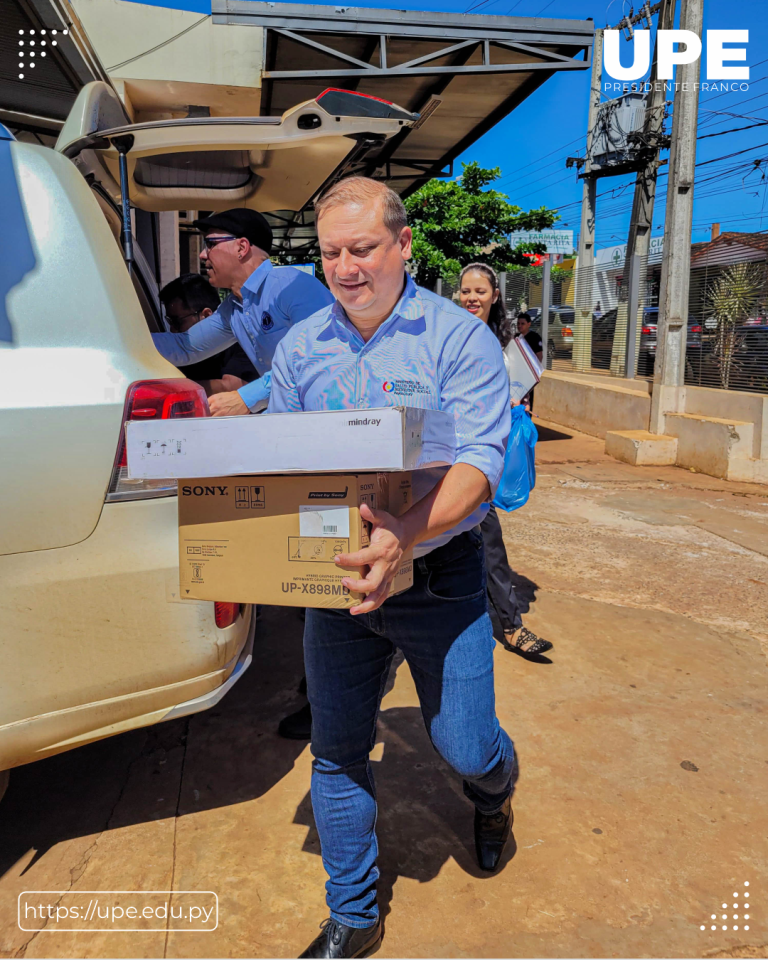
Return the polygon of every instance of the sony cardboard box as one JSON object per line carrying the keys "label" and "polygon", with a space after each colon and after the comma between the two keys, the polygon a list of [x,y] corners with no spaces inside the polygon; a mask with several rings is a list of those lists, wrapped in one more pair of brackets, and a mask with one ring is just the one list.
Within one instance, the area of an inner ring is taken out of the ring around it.
{"label": "sony cardboard box", "polygon": [[[341,585],[344,576],[359,577],[359,571],[339,568],[333,560],[339,554],[356,552],[369,544],[370,525],[361,518],[360,508],[363,502],[399,517],[412,503],[411,474],[407,472],[384,473],[339,473],[316,475],[270,475],[192,479],[178,482],[181,598],[204,600],[312,607],[350,608],[364,598]],[[404,591],[413,584],[413,561],[410,553],[404,560],[392,587],[392,594]]]}
{"label": "sony cardboard box", "polygon": [[202,418],[131,421],[126,424],[126,440],[128,475],[130,479],[197,478],[276,473],[303,473],[403,471],[437,463],[453,464],[455,457],[454,417],[443,411],[403,407],[385,407],[369,409],[249,415],[225,418]]}

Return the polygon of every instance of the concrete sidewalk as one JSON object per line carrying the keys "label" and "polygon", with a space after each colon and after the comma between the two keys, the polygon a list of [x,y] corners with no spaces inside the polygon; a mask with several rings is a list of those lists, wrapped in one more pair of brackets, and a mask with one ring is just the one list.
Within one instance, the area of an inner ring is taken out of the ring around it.
{"label": "concrete sidewalk", "polygon": [[[538,485],[528,506],[502,518],[509,555],[528,605],[524,623],[556,645],[547,662],[532,663],[496,647],[498,713],[519,748],[522,772],[515,800],[514,843],[500,873],[490,877],[476,869],[472,844],[472,811],[457,780],[434,754],[425,735],[408,667],[400,662],[383,705],[374,758],[380,804],[381,903],[387,922],[381,957],[765,957],[768,950],[766,895],[768,729],[765,722],[768,638],[768,500],[765,488],[724,482],[676,468],[633,468],[606,458],[599,440],[540,424]],[[245,677],[214,711],[105,741],[14,771],[0,811],[0,957],[292,957],[305,948],[325,915],[322,865],[308,795],[311,754],[306,746],[281,740],[274,733],[280,717],[303,702],[294,691],[301,675],[301,624],[294,611],[271,608],[260,623],[253,666]],[[16,926],[16,898],[21,890],[214,890],[219,895],[220,923],[213,933],[24,933]],[[733,907],[735,892],[754,900],[754,915]]]}

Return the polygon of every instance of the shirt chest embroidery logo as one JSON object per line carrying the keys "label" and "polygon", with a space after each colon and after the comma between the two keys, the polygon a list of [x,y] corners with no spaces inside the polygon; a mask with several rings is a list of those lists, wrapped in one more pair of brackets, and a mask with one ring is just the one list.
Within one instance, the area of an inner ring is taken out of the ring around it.
{"label": "shirt chest embroidery logo", "polygon": [[416,381],[410,380],[396,380],[392,381],[384,381],[382,385],[383,392],[403,396],[413,396],[418,394],[429,395],[430,391],[429,387]]}
{"label": "shirt chest embroidery logo", "polygon": [[261,327],[265,332],[270,330],[274,327],[274,322],[271,316],[268,312],[263,312],[261,319]]}

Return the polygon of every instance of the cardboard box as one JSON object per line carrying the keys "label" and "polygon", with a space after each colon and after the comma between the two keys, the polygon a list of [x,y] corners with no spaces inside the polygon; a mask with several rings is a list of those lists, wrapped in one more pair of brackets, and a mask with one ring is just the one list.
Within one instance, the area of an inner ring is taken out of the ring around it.
{"label": "cardboard box", "polygon": [[[207,478],[179,481],[180,594],[181,598],[310,607],[348,608],[361,601],[363,595],[350,593],[341,583],[343,577],[359,575],[354,571],[338,568],[333,560],[337,554],[355,552],[369,544],[369,525],[359,515],[363,502],[399,516],[412,505],[411,472],[392,473],[356,473],[312,475],[273,475]],[[408,589],[413,583],[413,559],[406,556],[393,585],[393,594]]]}
{"label": "cardboard box", "polygon": [[454,418],[447,412],[403,407],[385,407],[372,409],[249,415],[229,418],[204,418],[127,422],[126,429],[128,477],[132,479],[197,478],[292,472],[314,473],[411,470],[432,463],[453,463],[455,458]]}
{"label": "cardboard box", "polygon": [[515,337],[504,349],[508,364],[508,372],[510,383],[510,395],[512,400],[520,401],[540,382],[542,371],[542,366],[536,355],[523,337]]}

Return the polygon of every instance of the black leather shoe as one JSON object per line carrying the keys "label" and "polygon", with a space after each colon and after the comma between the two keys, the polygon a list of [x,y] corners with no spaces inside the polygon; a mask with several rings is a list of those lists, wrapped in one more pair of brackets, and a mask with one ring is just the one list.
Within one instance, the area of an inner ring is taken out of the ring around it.
{"label": "black leather shoe", "polygon": [[350,927],[329,918],[321,924],[322,932],[299,957],[304,958],[361,958],[369,956],[378,949],[382,938],[381,920],[370,926],[362,929]]}
{"label": "black leather shoe", "polygon": [[507,798],[500,811],[493,815],[485,815],[476,809],[474,820],[474,830],[476,853],[479,866],[483,870],[491,872],[497,869],[504,847],[510,835],[512,820],[511,799]]}
{"label": "black leather shoe", "polygon": [[294,740],[305,740],[309,741],[311,738],[311,726],[312,720],[311,707],[308,702],[305,706],[298,711],[282,719],[278,727],[278,734],[282,737]]}

